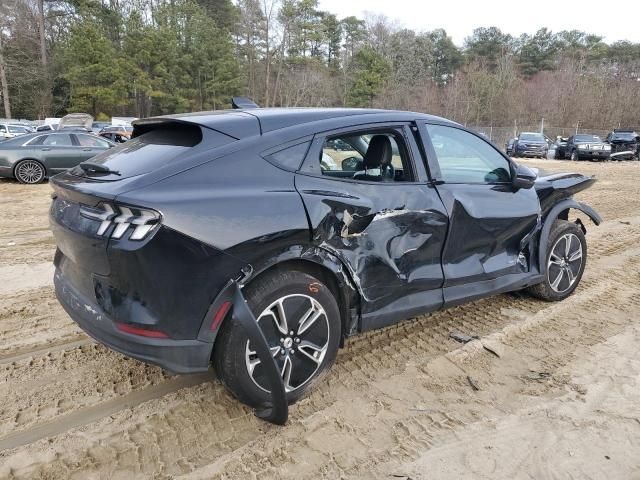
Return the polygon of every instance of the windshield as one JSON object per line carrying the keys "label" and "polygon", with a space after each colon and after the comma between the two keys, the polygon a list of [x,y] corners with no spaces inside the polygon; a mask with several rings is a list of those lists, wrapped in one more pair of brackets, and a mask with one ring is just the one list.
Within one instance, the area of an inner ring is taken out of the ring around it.
{"label": "windshield", "polygon": [[600,137],[593,135],[577,135],[573,138],[575,142],[592,142],[597,143],[601,142],[601,141]]}
{"label": "windshield", "polygon": [[522,133],[520,136],[520,140],[523,141],[535,141],[544,142],[545,140],[542,134],[530,133]]}
{"label": "windshield", "polygon": [[634,141],[635,139],[635,134],[632,132],[617,132],[612,135],[612,140],[617,140]]}
{"label": "windshield", "polygon": [[9,125],[8,127],[8,131],[11,133],[29,133],[29,131],[26,127],[14,125]]}

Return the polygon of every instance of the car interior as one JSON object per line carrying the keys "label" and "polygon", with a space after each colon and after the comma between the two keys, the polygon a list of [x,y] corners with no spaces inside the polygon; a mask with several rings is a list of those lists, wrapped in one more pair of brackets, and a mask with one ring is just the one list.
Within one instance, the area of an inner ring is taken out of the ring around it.
{"label": "car interior", "polygon": [[325,141],[319,160],[322,174],[331,177],[371,182],[391,182],[412,181],[406,147],[400,135],[394,132],[381,132],[364,132],[357,134],[350,133],[338,136],[328,137]]}

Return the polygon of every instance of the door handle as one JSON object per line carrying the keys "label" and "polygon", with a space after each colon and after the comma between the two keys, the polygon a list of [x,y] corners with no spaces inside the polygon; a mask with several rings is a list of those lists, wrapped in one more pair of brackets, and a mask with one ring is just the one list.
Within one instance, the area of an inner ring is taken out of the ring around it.
{"label": "door handle", "polygon": [[83,151],[92,151],[92,149],[90,148],[84,148]]}
{"label": "door handle", "polygon": [[45,151],[49,151],[52,149],[50,148],[43,148],[40,150]]}

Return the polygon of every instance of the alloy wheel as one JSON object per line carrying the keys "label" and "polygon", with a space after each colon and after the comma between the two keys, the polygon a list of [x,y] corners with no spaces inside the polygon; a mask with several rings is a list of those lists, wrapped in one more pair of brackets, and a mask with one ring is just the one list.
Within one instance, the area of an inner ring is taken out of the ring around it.
{"label": "alloy wheel", "polygon": [[547,267],[547,274],[550,287],[557,293],[563,293],[567,291],[574,285],[582,267],[583,257],[582,244],[579,238],[573,233],[567,233],[559,238],[552,247]]}
{"label": "alloy wheel", "polygon": [[[321,366],[329,345],[330,328],[326,312],[320,303],[311,297],[303,294],[294,294],[281,297],[269,305],[260,315],[257,320],[264,334],[273,357],[280,371],[286,392],[292,392],[309,382]],[[245,351],[245,361],[247,370],[253,382],[262,390],[268,391],[266,377],[256,352],[247,340]]]}
{"label": "alloy wheel", "polygon": [[17,179],[23,183],[28,184],[35,184],[40,182],[44,179],[45,173],[43,168],[41,164],[36,161],[31,160],[27,160],[21,162],[17,167],[15,172]]}

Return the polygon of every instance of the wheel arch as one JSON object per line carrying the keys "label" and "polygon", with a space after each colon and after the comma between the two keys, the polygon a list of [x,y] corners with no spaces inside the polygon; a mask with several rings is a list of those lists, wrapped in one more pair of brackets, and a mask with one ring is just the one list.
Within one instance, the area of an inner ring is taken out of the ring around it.
{"label": "wheel arch", "polygon": [[255,270],[245,284],[256,281],[268,273],[279,270],[294,270],[309,274],[324,283],[330,290],[336,299],[340,311],[342,332],[341,339],[341,347],[344,342],[344,338],[354,333],[358,326],[361,296],[356,284],[342,262],[328,251],[317,247],[310,247],[301,249],[290,249],[286,252],[268,260],[258,266],[254,266]]}
{"label": "wheel arch", "polygon": [[[545,217],[542,227],[538,251],[539,272],[545,272],[545,262],[548,245],[549,236],[554,222],[558,219],[564,220],[568,220],[569,211],[572,209],[578,210],[586,214],[592,221],[596,225],[600,225],[602,218],[593,208],[585,204],[578,202],[574,198],[570,198],[561,201],[554,206]],[[578,220],[577,222],[585,234],[586,229],[582,222]]]}

